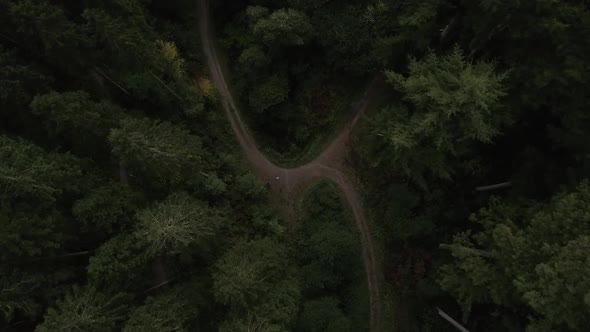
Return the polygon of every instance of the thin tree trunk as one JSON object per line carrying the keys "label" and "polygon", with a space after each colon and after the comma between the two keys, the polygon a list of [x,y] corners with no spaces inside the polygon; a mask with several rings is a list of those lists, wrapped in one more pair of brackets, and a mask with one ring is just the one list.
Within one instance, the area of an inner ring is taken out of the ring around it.
{"label": "thin tree trunk", "polygon": [[122,161],[120,161],[119,164],[119,178],[120,182],[126,186],[129,186],[129,179],[126,167]]}
{"label": "thin tree trunk", "polygon": [[83,256],[87,255],[91,252],[89,251],[82,251],[80,252],[70,253],[57,256],[53,257],[56,258],[61,258],[70,257]]}
{"label": "thin tree trunk", "polygon": [[450,323],[461,332],[469,332],[469,330],[468,330],[451,317],[442,310],[441,309],[437,307],[438,314]]}
{"label": "thin tree trunk", "polygon": [[97,67],[95,67],[94,70],[99,74],[104,77],[121,90],[126,94],[130,96],[130,93],[124,88],[115,81],[112,79],[105,73]]}
{"label": "thin tree trunk", "polygon": [[57,259],[71,257],[84,256],[88,255],[93,251],[89,250],[87,251],[82,251],[78,252],[70,253],[54,256],[35,257],[31,258],[27,258],[18,260],[14,260],[14,263],[18,264],[19,263],[28,262],[43,261],[53,259]]}
{"label": "thin tree trunk", "polygon": [[439,248],[447,250],[459,249],[461,251],[470,255],[472,255],[484,257],[489,258],[493,258],[493,254],[490,252],[476,249],[470,248],[463,246],[454,245],[446,244],[441,244],[440,243]]}
{"label": "thin tree trunk", "polygon": [[501,182],[503,183],[493,184],[494,185],[480,186],[475,188],[476,191],[482,191],[493,190],[497,189],[510,187],[512,185],[511,182]]}
{"label": "thin tree trunk", "polygon": [[168,284],[167,280],[168,280],[165,268],[165,260],[162,256],[158,256],[153,260],[152,265],[152,269],[154,277],[155,284],[158,286],[157,288],[161,287],[165,289],[165,290],[168,289]]}
{"label": "thin tree trunk", "polygon": [[143,294],[148,293],[159,288],[163,286],[167,286],[168,284],[174,280],[174,277],[173,279],[169,279],[165,281],[155,285],[156,286],[151,287],[143,292],[145,293]]}
{"label": "thin tree trunk", "polygon": [[443,44],[449,32],[453,27],[458,18],[459,14],[458,14],[454,16],[444,29],[442,29],[440,37],[440,44]]}
{"label": "thin tree trunk", "polygon": [[163,81],[156,75],[150,70],[150,74],[155,78],[165,87],[180,101],[183,102],[183,99],[179,96]]}

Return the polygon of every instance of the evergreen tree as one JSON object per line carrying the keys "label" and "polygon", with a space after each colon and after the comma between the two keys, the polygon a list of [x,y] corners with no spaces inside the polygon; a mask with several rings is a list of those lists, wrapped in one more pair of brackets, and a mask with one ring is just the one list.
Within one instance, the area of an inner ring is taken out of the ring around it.
{"label": "evergreen tree", "polygon": [[[313,27],[309,22],[309,18],[302,12],[292,9],[279,9],[271,13],[268,16],[257,19],[260,16],[264,15],[264,12],[250,10],[250,14],[256,22],[253,26],[253,30],[254,34],[260,37],[264,43],[270,46],[300,46],[305,44],[309,39],[313,31]],[[252,14],[253,11],[257,14]]]}
{"label": "evergreen tree", "polygon": [[127,321],[123,330],[125,332],[174,332],[191,331],[191,325],[198,313],[198,309],[191,300],[195,295],[187,292],[196,290],[184,287],[176,287],[174,290],[154,297],[148,297],[143,305],[135,309],[131,312],[129,320]]}
{"label": "evergreen tree", "polygon": [[311,301],[305,303],[298,324],[298,331],[307,332],[320,332],[324,331],[329,332],[339,332],[352,331],[350,320],[344,314],[339,307],[339,301],[334,298],[327,297]]}
{"label": "evergreen tree", "polygon": [[246,326],[253,324],[263,331],[285,331],[295,318],[299,300],[299,287],[292,273],[286,247],[270,238],[239,243],[222,256],[216,264],[216,268],[213,276],[214,282],[214,296],[217,301],[230,307],[229,319],[222,324],[222,330],[227,331],[234,330],[247,330]]}
{"label": "evergreen tree", "polygon": [[375,148],[386,147],[379,158],[389,162],[390,167],[398,168],[422,187],[426,187],[426,178],[431,175],[437,178],[450,179],[454,171],[453,167],[454,159],[465,156],[469,148],[476,142],[490,143],[493,137],[498,134],[503,115],[498,113],[498,104],[501,97],[505,94],[502,85],[505,75],[495,73],[493,64],[484,62],[473,64],[467,63],[460,50],[456,47],[450,54],[443,56],[431,54],[420,60],[410,59],[408,78],[391,71],[386,72],[387,79],[402,96],[405,103],[388,107],[382,111],[373,122],[373,131]]}
{"label": "evergreen tree", "polygon": [[17,197],[32,197],[42,200],[52,201],[65,191],[77,191],[76,180],[79,180],[81,171],[75,158],[64,154],[48,153],[31,143],[18,139],[12,139],[5,136],[0,136],[0,187],[4,195],[8,194]]}
{"label": "evergreen tree", "polygon": [[41,332],[59,331],[70,332],[78,331],[82,330],[91,332],[96,331],[116,331],[119,323],[125,318],[127,309],[126,306],[127,296],[123,294],[110,295],[102,293],[93,288],[83,288],[75,287],[67,293],[63,299],[58,301],[55,307],[49,308],[43,322],[35,330]]}
{"label": "evergreen tree", "polygon": [[168,122],[152,121],[144,118],[142,119],[128,119],[121,121],[120,127],[111,131],[109,139],[113,149],[113,154],[119,158],[130,170],[140,172],[145,181],[158,181],[172,185],[176,185],[190,178],[199,169],[201,158],[201,143],[198,137],[191,135],[188,130],[174,125]]}
{"label": "evergreen tree", "polygon": [[219,218],[216,211],[210,208],[203,203],[195,200],[183,192],[170,195],[166,200],[139,212],[137,216],[139,223],[137,229],[137,237],[143,241],[150,252],[157,253],[179,253],[192,245],[199,244],[203,244],[203,241],[211,239],[214,235],[219,225]]}
{"label": "evergreen tree", "polygon": [[61,93],[53,92],[36,96],[31,104],[32,111],[43,118],[49,135],[54,139],[60,139],[74,147],[78,153],[83,154],[102,150],[106,145],[106,139],[110,130],[116,126],[123,113],[121,109],[104,100],[99,102],[93,101],[87,93],[83,91]]}
{"label": "evergreen tree", "polygon": [[[532,331],[570,330],[581,331],[587,327],[589,314],[587,302],[588,294],[588,270],[590,266],[586,255],[590,230],[590,215],[587,206],[590,201],[590,187],[585,181],[574,191],[556,195],[549,203],[529,208],[494,202],[472,219],[482,226],[484,230],[477,233],[463,232],[455,237],[453,250],[454,262],[442,267],[439,281],[442,287],[453,295],[463,306],[467,318],[474,304],[490,303],[507,308],[514,308],[525,304],[531,312],[531,323],[528,329]],[[462,248],[486,249],[491,255],[491,259]]]}

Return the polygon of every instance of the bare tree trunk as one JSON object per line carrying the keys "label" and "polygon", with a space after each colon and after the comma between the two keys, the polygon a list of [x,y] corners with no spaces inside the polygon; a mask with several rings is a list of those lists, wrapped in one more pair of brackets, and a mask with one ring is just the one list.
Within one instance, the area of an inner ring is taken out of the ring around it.
{"label": "bare tree trunk", "polygon": [[112,79],[105,73],[97,67],[95,67],[94,70],[99,74],[104,77],[121,90],[126,94],[129,95],[131,94],[124,88],[115,81]]}
{"label": "bare tree trunk", "polygon": [[119,164],[119,178],[120,182],[126,186],[129,186],[129,179],[126,167],[122,161],[120,161]]}
{"label": "bare tree trunk", "polygon": [[440,243],[439,248],[447,250],[459,249],[461,251],[470,255],[472,255],[484,257],[489,258],[493,258],[493,254],[490,252],[476,249],[470,248],[463,246],[444,244],[441,244]]}
{"label": "bare tree trunk", "polygon": [[[64,258],[69,257],[84,256],[90,254],[91,251],[79,251],[81,252],[77,252],[65,254],[53,257],[50,258]],[[47,258],[49,258],[48,256]]]}
{"label": "bare tree trunk", "polygon": [[503,183],[493,184],[494,185],[480,186],[475,188],[476,191],[482,191],[493,190],[497,189],[510,187],[512,185],[511,182],[501,182]]}
{"label": "bare tree trunk", "polygon": [[154,277],[154,280],[157,287],[155,288],[163,288],[164,290],[168,289],[167,274],[165,268],[165,260],[162,256],[158,256],[153,260],[152,265],[152,269]]}
{"label": "bare tree trunk", "polygon": [[173,278],[174,279],[169,279],[161,283],[155,285],[144,291],[144,295],[146,293],[148,293],[161,287],[166,286],[175,279]]}
{"label": "bare tree trunk", "polygon": [[444,42],[450,31],[454,26],[457,21],[459,14],[458,14],[454,16],[444,29],[441,29],[440,41],[438,42],[442,45]]}
{"label": "bare tree trunk", "polygon": [[168,90],[180,101],[183,102],[183,99],[177,94],[163,81],[156,75],[150,70],[150,74],[155,78]]}
{"label": "bare tree trunk", "polygon": [[469,330],[468,330],[451,317],[439,308],[437,307],[438,314],[450,323],[460,331],[463,332],[469,332]]}

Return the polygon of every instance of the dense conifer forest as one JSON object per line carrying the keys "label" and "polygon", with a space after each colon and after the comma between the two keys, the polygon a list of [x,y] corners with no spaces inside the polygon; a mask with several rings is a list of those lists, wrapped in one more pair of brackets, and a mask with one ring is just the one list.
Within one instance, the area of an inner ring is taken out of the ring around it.
{"label": "dense conifer forest", "polygon": [[75,331],[370,332],[456,331],[459,325],[470,331],[586,331],[590,323],[590,4],[585,0],[338,0],[0,0],[0,331]]}

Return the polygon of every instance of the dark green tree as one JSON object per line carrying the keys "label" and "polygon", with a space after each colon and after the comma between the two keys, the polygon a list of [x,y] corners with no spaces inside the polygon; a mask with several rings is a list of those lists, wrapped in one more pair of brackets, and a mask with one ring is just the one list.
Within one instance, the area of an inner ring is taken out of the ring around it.
{"label": "dark green tree", "polygon": [[121,184],[113,182],[94,188],[83,197],[75,202],[72,208],[72,213],[82,225],[82,229],[89,232],[103,232],[107,234],[126,229],[131,225],[134,212],[136,207],[137,195],[127,187]]}
{"label": "dark green tree", "polygon": [[298,282],[294,277],[290,264],[287,249],[284,245],[270,238],[261,238],[263,239],[246,242],[240,242],[222,256],[216,264],[216,268],[213,275],[214,283],[214,296],[217,301],[230,307],[229,317],[222,325],[223,331],[229,331],[233,329],[247,331],[246,327],[252,324],[262,331],[284,331],[293,321],[297,313],[300,293]]}
{"label": "dark green tree", "polygon": [[87,92],[82,91],[60,93],[54,92],[36,96],[31,104],[32,111],[43,119],[50,137],[63,140],[75,148],[78,153],[82,153],[99,150],[107,145],[106,139],[111,129],[117,126],[119,120],[123,115],[122,109],[106,101],[93,101]]}
{"label": "dark green tree", "polygon": [[[456,235],[452,249],[455,262],[441,267],[439,281],[442,287],[453,295],[462,305],[467,318],[473,305],[490,303],[500,307],[511,308],[526,305],[530,311],[531,324],[528,329],[532,331],[570,330],[583,331],[589,322],[588,299],[588,260],[586,255],[590,230],[590,215],[587,206],[590,201],[590,187],[585,181],[574,191],[556,195],[550,202],[529,207],[493,201],[489,208],[483,209],[471,219],[483,227],[483,231],[474,233],[468,231]],[[484,255],[464,248],[485,250],[488,254]]]}
{"label": "dark green tree", "polygon": [[191,299],[195,295],[186,291],[195,291],[184,287],[176,287],[175,289],[160,295],[148,297],[144,304],[133,310],[130,314],[129,320],[125,323],[124,332],[174,332],[191,331],[191,325],[198,314],[198,310]]}
{"label": "dark green tree", "polygon": [[41,306],[35,298],[35,293],[38,292],[43,280],[42,276],[25,273],[17,269],[9,270],[0,269],[0,325],[3,322],[9,322],[17,315],[23,315],[26,317],[34,317]]}
{"label": "dark green tree", "polygon": [[21,257],[46,255],[60,248],[65,236],[66,226],[63,209],[56,205],[62,203],[67,195],[75,195],[83,183],[79,161],[70,155],[47,152],[32,143],[19,139],[13,139],[0,135],[0,258],[5,259]]}
{"label": "dark green tree", "polygon": [[150,252],[161,254],[166,253],[180,253],[192,245],[201,244],[215,235],[218,228],[220,220],[218,212],[210,208],[204,203],[196,200],[185,193],[177,193],[170,196],[165,200],[137,213],[138,224],[136,233],[138,238],[143,242]]}
{"label": "dark green tree", "polygon": [[150,282],[145,280],[145,275],[149,273],[149,261],[155,257],[147,250],[144,244],[132,234],[121,233],[111,238],[99,247],[90,259],[86,268],[88,277],[89,284],[100,289],[106,289],[108,288],[142,290],[143,284],[147,284]]}
{"label": "dark green tree", "polygon": [[[309,18],[302,12],[292,9],[280,9],[272,12],[268,17],[259,18],[253,26],[253,30],[254,34],[260,37],[264,43],[270,46],[300,46],[305,44],[310,38],[313,32],[313,28],[309,21]],[[256,19],[257,15],[253,17]]]}
{"label": "dark green tree", "polygon": [[36,331],[41,332],[59,331],[70,332],[78,331],[82,330],[91,332],[116,331],[118,325],[126,316],[127,307],[126,303],[128,299],[126,295],[120,294],[113,295],[102,293],[91,287],[84,288],[74,287],[71,291],[67,292],[65,296],[62,300],[58,300],[55,306],[48,309],[43,322],[37,326]]}
{"label": "dark green tree", "polygon": [[287,78],[275,75],[269,78],[253,89],[249,96],[249,104],[256,112],[263,112],[269,108],[278,104],[284,101],[288,98],[289,88]]}
{"label": "dark green tree", "polygon": [[477,142],[490,143],[499,132],[499,127],[505,118],[498,110],[500,98],[505,94],[502,83],[506,75],[496,73],[492,63],[482,62],[471,64],[465,60],[459,48],[455,48],[452,52],[444,56],[430,54],[420,60],[411,59],[409,65],[409,75],[406,77],[391,71],[386,72],[387,78],[396,91],[400,92],[405,103],[391,106],[383,110],[373,121],[373,139],[377,141],[374,145],[387,148],[377,159],[390,161],[390,167],[398,168],[425,188],[427,175],[437,178],[450,179],[454,171],[453,166],[458,158],[464,157],[470,146]]}
{"label": "dark green tree", "polygon": [[48,153],[36,145],[20,139],[12,139],[5,136],[0,136],[0,185],[1,193],[13,195],[17,197],[34,197],[41,200],[55,200],[64,190],[73,191],[77,190],[76,180],[79,180],[81,172],[76,159],[69,155],[65,154]]}
{"label": "dark green tree", "polygon": [[201,142],[198,137],[191,135],[188,130],[168,122],[152,121],[145,118],[141,119],[128,119],[121,121],[120,127],[111,131],[109,138],[112,148],[113,154],[119,158],[130,170],[140,172],[145,181],[159,181],[173,185],[177,184],[188,179],[198,171],[201,159]]}
{"label": "dark green tree", "polygon": [[18,46],[35,59],[45,58],[54,67],[64,74],[72,75],[79,72],[83,66],[83,61],[88,60],[89,53],[85,52],[90,47],[90,40],[83,34],[81,26],[68,19],[62,7],[45,1],[35,1],[26,0],[9,2],[8,9],[8,16],[11,27],[11,39],[17,42]]}
{"label": "dark green tree", "polygon": [[309,301],[305,303],[298,324],[298,331],[307,332],[320,332],[324,331],[329,332],[339,332],[352,331],[351,322],[341,310],[339,301],[335,298],[329,297],[326,297],[315,300]]}

